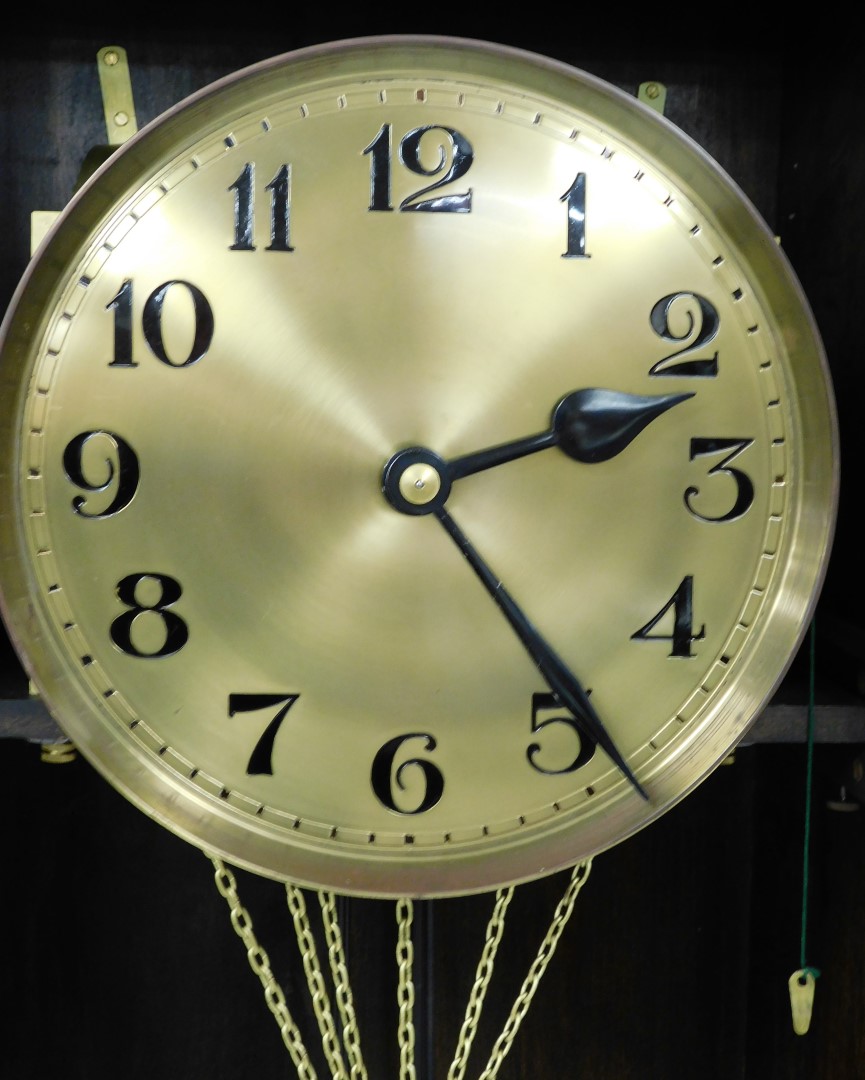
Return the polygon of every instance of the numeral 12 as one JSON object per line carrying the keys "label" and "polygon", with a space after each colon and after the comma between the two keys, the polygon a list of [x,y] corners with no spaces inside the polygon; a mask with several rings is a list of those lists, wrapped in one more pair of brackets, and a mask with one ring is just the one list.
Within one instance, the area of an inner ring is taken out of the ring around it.
{"label": "numeral 12", "polygon": [[[400,211],[471,213],[472,190],[425,199],[420,198],[464,176],[473,164],[473,148],[465,136],[455,129],[438,125],[426,125],[407,132],[400,141],[398,152],[400,162],[410,172],[423,177],[439,177],[433,183],[414,192],[402,200],[399,206]],[[391,211],[391,174],[392,168],[391,125],[386,122],[362,153],[370,157],[370,211]],[[445,137],[438,145],[439,153],[437,163],[430,168],[421,163],[420,143],[430,132]]]}

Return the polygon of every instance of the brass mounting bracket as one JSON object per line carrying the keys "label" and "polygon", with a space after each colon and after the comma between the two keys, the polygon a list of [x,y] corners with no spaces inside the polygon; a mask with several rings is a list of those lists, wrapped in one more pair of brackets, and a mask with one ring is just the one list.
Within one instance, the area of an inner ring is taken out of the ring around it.
{"label": "brass mounting bracket", "polygon": [[660,82],[654,81],[648,81],[640,84],[638,91],[638,100],[663,115],[664,114],[667,92],[666,86]]}
{"label": "brass mounting bracket", "polygon": [[[76,183],[76,190],[111,154],[116,148],[128,140],[138,129],[126,50],[120,46],[110,45],[100,49],[97,54],[97,67],[102,97],[108,143],[92,147],[83,161]],[[59,215],[59,211],[32,211],[31,219],[30,251],[32,255]]]}

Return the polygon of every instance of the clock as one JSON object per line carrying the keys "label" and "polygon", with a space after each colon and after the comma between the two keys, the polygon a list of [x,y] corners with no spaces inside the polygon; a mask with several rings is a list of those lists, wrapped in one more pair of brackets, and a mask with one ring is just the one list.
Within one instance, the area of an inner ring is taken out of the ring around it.
{"label": "clock", "polygon": [[33,258],[3,324],[0,363],[0,585],[3,615],[26,669],[58,723],[100,773],[145,813],[206,851],[264,875],[351,895],[428,897],[477,892],[553,873],[626,839],[680,801],[730,753],[788,670],[816,603],[833,535],[838,477],[837,429],[831,383],[819,336],[797,279],[764,222],[724,171],[674,126],[615,87],[555,61],[494,43],[402,35],[343,41],[286,54],[237,72],[183,101],[131,138],[77,193]]}

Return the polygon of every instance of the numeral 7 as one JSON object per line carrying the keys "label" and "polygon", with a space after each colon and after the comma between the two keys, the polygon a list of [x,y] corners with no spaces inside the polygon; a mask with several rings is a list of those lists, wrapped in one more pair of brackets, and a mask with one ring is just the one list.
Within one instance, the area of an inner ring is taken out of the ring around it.
{"label": "numeral 7", "polygon": [[247,765],[246,771],[248,775],[273,775],[272,754],[275,737],[286,715],[298,698],[300,694],[230,694],[228,700],[228,716],[232,717],[241,712],[255,712],[278,705],[282,706],[269,722],[254,748]]}

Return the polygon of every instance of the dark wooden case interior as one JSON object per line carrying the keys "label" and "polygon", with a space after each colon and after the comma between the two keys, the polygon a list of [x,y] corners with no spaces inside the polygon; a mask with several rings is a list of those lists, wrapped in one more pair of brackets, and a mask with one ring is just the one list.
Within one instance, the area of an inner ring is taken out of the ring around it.
{"label": "dark wooden case interior", "polygon": [[[865,48],[845,45],[807,24],[760,23],[754,13],[729,8],[689,25],[687,11],[646,10],[640,18],[533,7],[471,20],[450,8],[418,18],[265,10],[203,12],[180,26],[167,8],[43,23],[25,12],[14,35],[5,34],[0,72],[1,231],[0,310],[6,307],[29,258],[30,211],[63,208],[88,150],[106,141],[95,55],[104,44],[122,45],[128,53],[139,126],[212,80],[261,59],[313,43],[375,33],[421,32],[483,38],[554,56],[633,93],[647,79],[667,86],[666,116],[703,146],[740,185],[779,237],[808,295],[825,343],[838,400],[843,472],[837,534],[817,615],[813,655],[809,637],[751,737],[683,803],[635,837],[599,857],[500,1075],[501,1080],[590,1077],[599,1080],[864,1080],[865,1063],[865,825],[862,579],[858,465],[862,458],[863,354],[859,336],[865,281],[863,182],[865,175]],[[9,1080],[281,1078],[296,1075],[203,855],[134,809],[84,762],[47,766],[20,724],[28,684],[8,640],[0,637],[0,805],[3,823],[0,918],[5,934],[0,979],[4,1034],[0,1042],[0,1074]],[[483,943],[491,895],[415,904],[416,1056],[419,1080],[445,1078]],[[394,904],[341,900],[340,906],[364,1053],[372,1080],[399,1076]],[[479,1075],[566,884],[564,874],[518,888],[467,1075]],[[240,872],[240,892],[321,1075],[327,1075],[282,887]],[[786,980],[801,964],[808,714],[812,681],[815,705],[805,962],[819,969],[811,1031],[794,1035]],[[319,905],[307,897],[314,926]]]}

